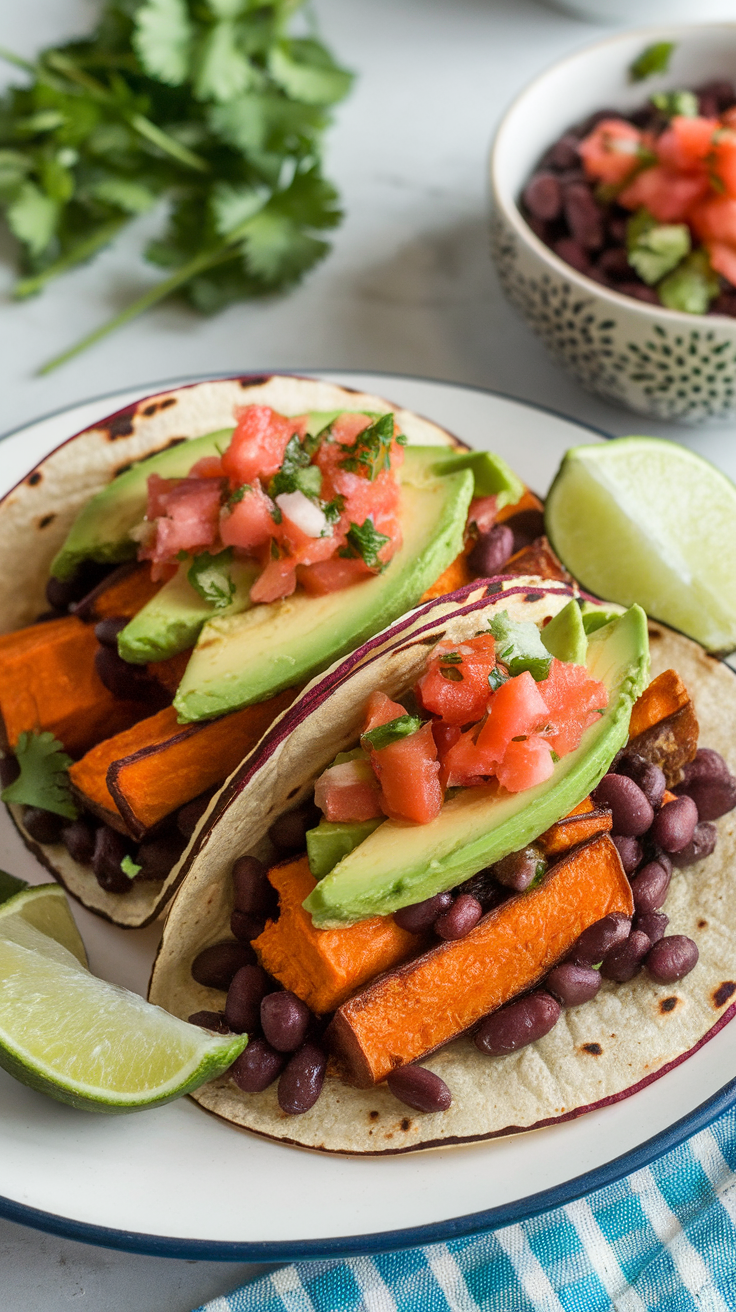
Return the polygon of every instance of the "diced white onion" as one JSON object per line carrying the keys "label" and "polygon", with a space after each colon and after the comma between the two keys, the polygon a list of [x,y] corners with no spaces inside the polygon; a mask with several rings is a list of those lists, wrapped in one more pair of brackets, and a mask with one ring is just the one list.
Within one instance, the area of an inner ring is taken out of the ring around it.
{"label": "diced white onion", "polygon": [[276,503],[284,515],[307,536],[317,539],[327,533],[328,523],[323,511],[319,506],[300,491],[295,491],[288,493],[281,493],[276,498]]}

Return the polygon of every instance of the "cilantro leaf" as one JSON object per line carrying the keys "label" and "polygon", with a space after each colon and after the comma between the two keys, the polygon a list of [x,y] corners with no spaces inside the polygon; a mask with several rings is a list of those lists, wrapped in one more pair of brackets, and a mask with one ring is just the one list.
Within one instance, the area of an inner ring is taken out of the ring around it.
{"label": "cilantro leaf", "polygon": [[26,181],[22,186],[16,198],[7,210],[8,225],[15,236],[27,245],[32,255],[39,255],[48,247],[54,234],[58,215],[58,203],[42,192],[34,182]]}
{"label": "cilantro leaf", "polygon": [[64,751],[62,744],[49,731],[20,733],[16,749],[16,757],[20,770],[20,776],[0,793],[1,800],[7,803],[38,807],[69,819],[75,819],[78,813],[71,794],[68,773],[72,760]]}
{"label": "cilantro leaf", "polygon": [[213,555],[206,551],[196,554],[187,575],[188,581],[202,599],[210,604],[217,610],[226,608],[230,603],[235,592],[236,587],[228,568],[232,562],[233,554],[231,547],[217,554]]}
{"label": "cilantro leaf", "polygon": [[184,82],[189,70],[193,32],[186,0],[145,0],[144,4],[137,10],[133,38],[133,46],[146,72],[152,77],[172,86],[179,86]]}
{"label": "cilantro leaf", "polygon": [[352,81],[352,75],[335,64],[324,47],[319,42],[309,39],[287,41],[283,40],[274,46],[269,55],[269,69],[274,79],[292,99],[310,104],[325,105],[341,100],[349,91]]}
{"label": "cilantro leaf", "polygon": [[679,90],[652,94],[650,99],[657,109],[669,118],[679,116],[693,118],[699,115],[699,104],[697,96],[689,90]]}
{"label": "cilantro leaf", "polygon": [[391,468],[391,448],[394,431],[394,417],[391,412],[382,416],[358,434],[354,444],[341,444],[341,450],[348,453],[340,462],[343,468],[350,472],[367,472],[370,481],[374,481],[380,472]]}
{"label": "cilantro leaf", "polygon": [[293,434],[287,443],[281,467],[270,481],[268,490],[269,496],[273,499],[280,494],[300,491],[305,495],[314,499],[318,498],[321,490],[322,478],[320,469],[310,463],[310,454],[300,442],[297,435]]}
{"label": "cilantro leaf", "polygon": [[352,522],[346,537],[349,547],[346,554],[362,558],[367,566],[381,570],[385,567],[378,557],[378,553],[384,545],[391,541],[389,536],[378,533],[371,519],[367,518],[360,526]]}
{"label": "cilantro leaf", "polygon": [[367,743],[374,750],[379,750],[416,732],[423,727],[423,722],[419,718],[408,714],[404,714],[363,734],[361,738],[361,744]]}
{"label": "cilantro leaf", "polygon": [[629,71],[629,79],[633,82],[645,80],[658,73],[663,73],[668,70],[671,57],[676,47],[674,42],[666,41],[661,41],[646,47],[630,66]]}
{"label": "cilantro leaf", "polygon": [[212,28],[204,39],[199,54],[198,69],[194,86],[195,94],[199,100],[231,101],[250,88],[258,81],[254,67],[239,45],[236,26],[230,19],[223,19]]}

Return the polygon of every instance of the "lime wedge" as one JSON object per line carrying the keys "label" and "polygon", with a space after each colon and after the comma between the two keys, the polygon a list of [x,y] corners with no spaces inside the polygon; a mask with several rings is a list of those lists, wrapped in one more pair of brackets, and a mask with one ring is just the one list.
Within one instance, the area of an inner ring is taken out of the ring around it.
{"label": "lime wedge", "polygon": [[95,977],[87,969],[84,949],[62,889],[57,885],[43,885],[20,893],[0,906],[0,1065],[18,1080],[57,1099],[91,1111],[118,1112],[145,1109],[177,1098],[222,1073],[245,1047],[247,1036],[218,1036],[180,1020],[133,993]]}
{"label": "lime wedge", "polygon": [[727,651],[736,648],[736,487],[721,471],[692,451],[661,439],[634,436],[571,449],[565,456],[548,495],[545,512],[546,531],[558,555],[583,587],[598,596],[627,606],[638,602],[650,615],[687,634],[712,651]]}

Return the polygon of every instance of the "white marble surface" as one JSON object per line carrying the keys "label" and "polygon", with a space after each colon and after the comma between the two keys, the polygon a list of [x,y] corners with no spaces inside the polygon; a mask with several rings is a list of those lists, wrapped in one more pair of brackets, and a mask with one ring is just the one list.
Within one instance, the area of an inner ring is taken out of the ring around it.
{"label": "white marble surface", "polygon": [[[347,214],[330,258],[290,298],[253,306],[239,305],[208,321],[174,305],[162,307],[47,378],[34,377],[38,365],[120,308],[158,276],[136,253],[161,216],[144,218],[92,265],[58,281],[39,299],[18,306],[9,300],[12,249],[6,236],[0,240],[0,432],[86,397],[194,373],[304,367],[385,370],[476,384],[537,402],[616,434],[640,430],[641,421],[587,396],[556,369],[501,297],[487,254],[485,169],[489,143],[502,109],[534,74],[560,55],[606,32],[529,0],[316,0],[316,9],[331,43],[360,79],[330,138],[328,169],[341,188]],[[1,1304],[14,1312],[58,1312],[71,1307],[99,1312],[186,1312],[261,1269],[242,1265],[175,1261],[95,1249],[0,1221]],[[24,54],[85,28],[95,14],[93,0],[7,0],[0,8],[0,44]],[[648,424],[649,431],[683,439],[736,474],[736,444],[731,424],[696,433]],[[736,16],[735,0],[701,0],[697,17]]]}

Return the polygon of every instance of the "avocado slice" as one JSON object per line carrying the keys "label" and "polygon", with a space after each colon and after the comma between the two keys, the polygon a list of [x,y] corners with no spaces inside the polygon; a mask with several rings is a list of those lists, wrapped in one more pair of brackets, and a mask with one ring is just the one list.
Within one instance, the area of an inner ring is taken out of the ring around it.
{"label": "avocado slice", "polygon": [[626,740],[632,707],[645,685],[649,666],[647,617],[637,605],[589,636],[586,665],[592,678],[602,681],[609,690],[609,704],[599,721],[587,730],[578,749],[558,761],[549,780],[517,795],[500,792],[495,784],[462,790],[446,801],[438,818],[423,826],[388,820],[345,857],[315,888],[303,904],[319,927],[352,923],[374,915],[386,915],[458,885],[477,871],[528,844],[573,808],[595,787]]}
{"label": "avocado slice", "polygon": [[307,851],[310,871],[316,880],[321,880],[347,855],[360,844],[380,825],[385,822],[382,817],[360,822],[331,822],[323,820],[306,834]]}
{"label": "avocado slice", "polygon": [[414,447],[414,451],[435,450],[435,461],[433,472],[443,474],[469,469],[474,475],[474,496],[479,497],[496,495],[498,509],[510,504],[514,505],[520,500],[525,490],[524,484],[503,459],[495,453],[484,451],[471,451],[459,452],[452,448],[426,448]]}
{"label": "avocado slice", "polygon": [[578,600],[572,599],[540,632],[542,643],[551,655],[561,661],[581,665],[585,664],[588,640]]}
{"label": "avocado slice", "polygon": [[[385,572],[344,590],[318,597],[299,592],[279,602],[257,605],[239,615],[214,616],[204,626],[173,702],[182,721],[205,720],[262,700],[317,673],[417,604],[424,592],[462,549],[467,510],[475,488],[471,471],[466,470],[440,477],[432,472],[426,460],[407,447],[407,458],[401,468],[403,543]],[[422,452],[432,451],[431,461],[436,461],[436,450],[422,447]]]}
{"label": "avocado slice", "polygon": [[233,560],[228,568],[235,590],[228,606],[215,613],[212,604],[204,600],[190,583],[188,577],[189,562],[180,566],[177,572],[133,618],[118,636],[118,652],[123,659],[136,665],[165,660],[193,646],[203,625],[216,613],[223,615],[237,614],[251,607],[249,592],[259,572],[256,562]]}

